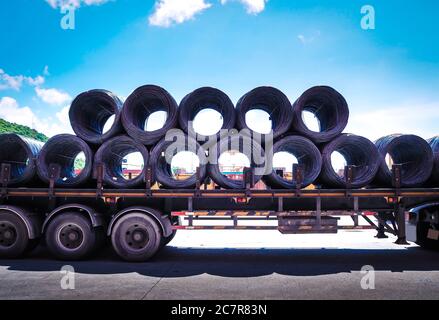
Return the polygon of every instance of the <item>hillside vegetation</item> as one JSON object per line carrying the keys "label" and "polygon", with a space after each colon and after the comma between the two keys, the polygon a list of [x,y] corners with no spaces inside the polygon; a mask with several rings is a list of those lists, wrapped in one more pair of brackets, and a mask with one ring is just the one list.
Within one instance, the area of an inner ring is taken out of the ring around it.
{"label": "hillside vegetation", "polygon": [[15,124],[17,123],[12,123],[0,118],[0,133],[16,133],[26,137],[32,138],[39,141],[45,142],[49,139],[47,136],[35,130],[23,125]]}

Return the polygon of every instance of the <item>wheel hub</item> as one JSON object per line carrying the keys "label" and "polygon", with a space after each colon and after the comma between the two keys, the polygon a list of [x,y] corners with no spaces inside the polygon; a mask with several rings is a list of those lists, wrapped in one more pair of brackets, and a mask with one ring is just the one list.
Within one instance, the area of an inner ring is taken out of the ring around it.
{"label": "wheel hub", "polygon": [[129,247],[136,249],[143,249],[148,244],[149,240],[148,232],[145,226],[136,224],[129,227],[126,232],[125,240]]}
{"label": "wheel hub", "polygon": [[61,228],[59,235],[59,240],[60,242],[65,248],[70,249],[75,249],[79,247],[83,243],[84,235],[83,231],[82,230],[79,226],[73,224],[69,224]]}
{"label": "wheel hub", "polygon": [[6,247],[10,247],[11,246],[16,242],[17,238],[17,231],[14,225],[9,222],[5,221],[4,222],[0,222],[0,246]]}

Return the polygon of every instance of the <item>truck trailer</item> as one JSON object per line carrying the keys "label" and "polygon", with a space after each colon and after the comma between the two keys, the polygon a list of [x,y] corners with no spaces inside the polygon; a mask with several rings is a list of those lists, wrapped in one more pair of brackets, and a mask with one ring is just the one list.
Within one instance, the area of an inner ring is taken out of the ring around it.
{"label": "truck trailer", "polygon": [[[48,188],[14,188],[8,187],[9,167],[5,164],[1,166],[0,229],[0,253],[3,258],[19,258],[43,242],[57,259],[70,260],[86,259],[109,241],[120,258],[127,261],[146,261],[172,240],[178,230],[277,230],[283,234],[336,233],[342,229],[376,229],[378,238],[385,238],[387,233],[396,236],[396,245],[405,245],[409,239],[426,248],[433,249],[439,248],[439,188],[400,188],[398,182],[400,178],[400,167],[395,164],[392,171],[395,188],[367,188],[357,189],[349,188],[350,168],[346,168],[347,189],[301,189],[299,182],[295,190],[279,189],[257,190],[253,188],[252,170],[247,167],[244,171],[245,189],[226,190],[217,188],[208,189],[206,181],[197,181],[196,189],[156,189],[151,184],[151,171],[147,170],[144,178],[145,186],[141,189],[107,189],[102,182],[102,170],[96,170],[96,188],[56,188],[53,183],[57,178],[55,169]],[[341,216],[351,216],[352,225],[338,225]],[[300,181],[300,170],[296,170],[294,177]]]}

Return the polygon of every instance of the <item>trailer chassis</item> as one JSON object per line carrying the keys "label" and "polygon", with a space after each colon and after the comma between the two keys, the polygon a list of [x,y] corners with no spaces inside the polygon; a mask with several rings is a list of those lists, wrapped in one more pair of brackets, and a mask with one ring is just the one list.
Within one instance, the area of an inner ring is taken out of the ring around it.
{"label": "trailer chassis", "polygon": [[[102,170],[97,170],[97,187],[78,189],[68,189],[56,188],[53,180],[47,188],[11,188],[7,186],[7,174],[2,171],[2,183],[0,197],[0,209],[23,208],[23,212],[28,212],[45,217],[43,233],[50,219],[65,212],[81,214],[89,219],[91,228],[107,228],[107,235],[113,237],[113,228],[121,218],[130,215],[134,218],[141,216],[148,216],[149,224],[157,225],[155,238],[163,238],[154,250],[170,241],[177,230],[200,230],[204,229],[219,230],[242,230],[246,229],[261,230],[278,230],[282,233],[335,233],[339,230],[352,229],[376,229],[378,238],[387,238],[386,234],[391,234],[397,237],[396,244],[407,245],[406,230],[407,211],[413,208],[439,202],[439,188],[426,188],[408,189],[400,188],[398,167],[394,167],[394,188],[351,189],[348,184],[347,189],[301,189],[300,184],[293,190],[254,190],[251,170],[245,170],[245,188],[237,190],[208,189],[205,182],[198,181],[195,189],[173,190],[152,187],[150,170],[146,170],[145,187],[141,189],[106,189],[102,183],[101,174]],[[277,221],[277,225],[248,225],[241,223],[250,221]],[[353,225],[339,226],[337,220],[343,216],[351,216]],[[218,223],[213,225],[199,225],[199,222],[214,221]],[[300,169],[296,168],[295,176],[300,178]],[[51,180],[57,179],[55,169]],[[360,219],[365,221],[366,225],[360,223]],[[23,219],[30,220],[24,214]],[[218,225],[222,221],[227,225]],[[66,207],[70,210],[59,210]]]}

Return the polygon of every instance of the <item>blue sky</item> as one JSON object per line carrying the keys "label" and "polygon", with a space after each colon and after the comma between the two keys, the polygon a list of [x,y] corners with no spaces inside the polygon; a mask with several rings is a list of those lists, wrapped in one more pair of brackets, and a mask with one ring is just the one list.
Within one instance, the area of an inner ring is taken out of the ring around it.
{"label": "blue sky", "polygon": [[[435,0],[416,1],[316,0],[111,0],[3,0],[0,4],[0,117],[32,126],[50,135],[70,130],[67,119],[67,108],[72,98],[84,90],[95,88],[105,88],[125,97],[138,86],[149,83],[161,85],[171,92],[178,102],[188,92],[205,85],[217,87],[229,94],[234,103],[246,92],[259,85],[272,85],[284,91],[292,102],[308,87],[323,84],[333,86],[345,96],[351,108],[351,120],[347,130],[374,139],[382,135],[395,132],[415,133],[427,138],[439,133],[439,24],[437,20],[439,2]],[[61,15],[60,6],[69,1],[75,5],[75,30],[63,30],[60,26]],[[365,5],[373,5],[376,15],[376,30],[363,30],[360,25],[362,17],[360,10]]]}

